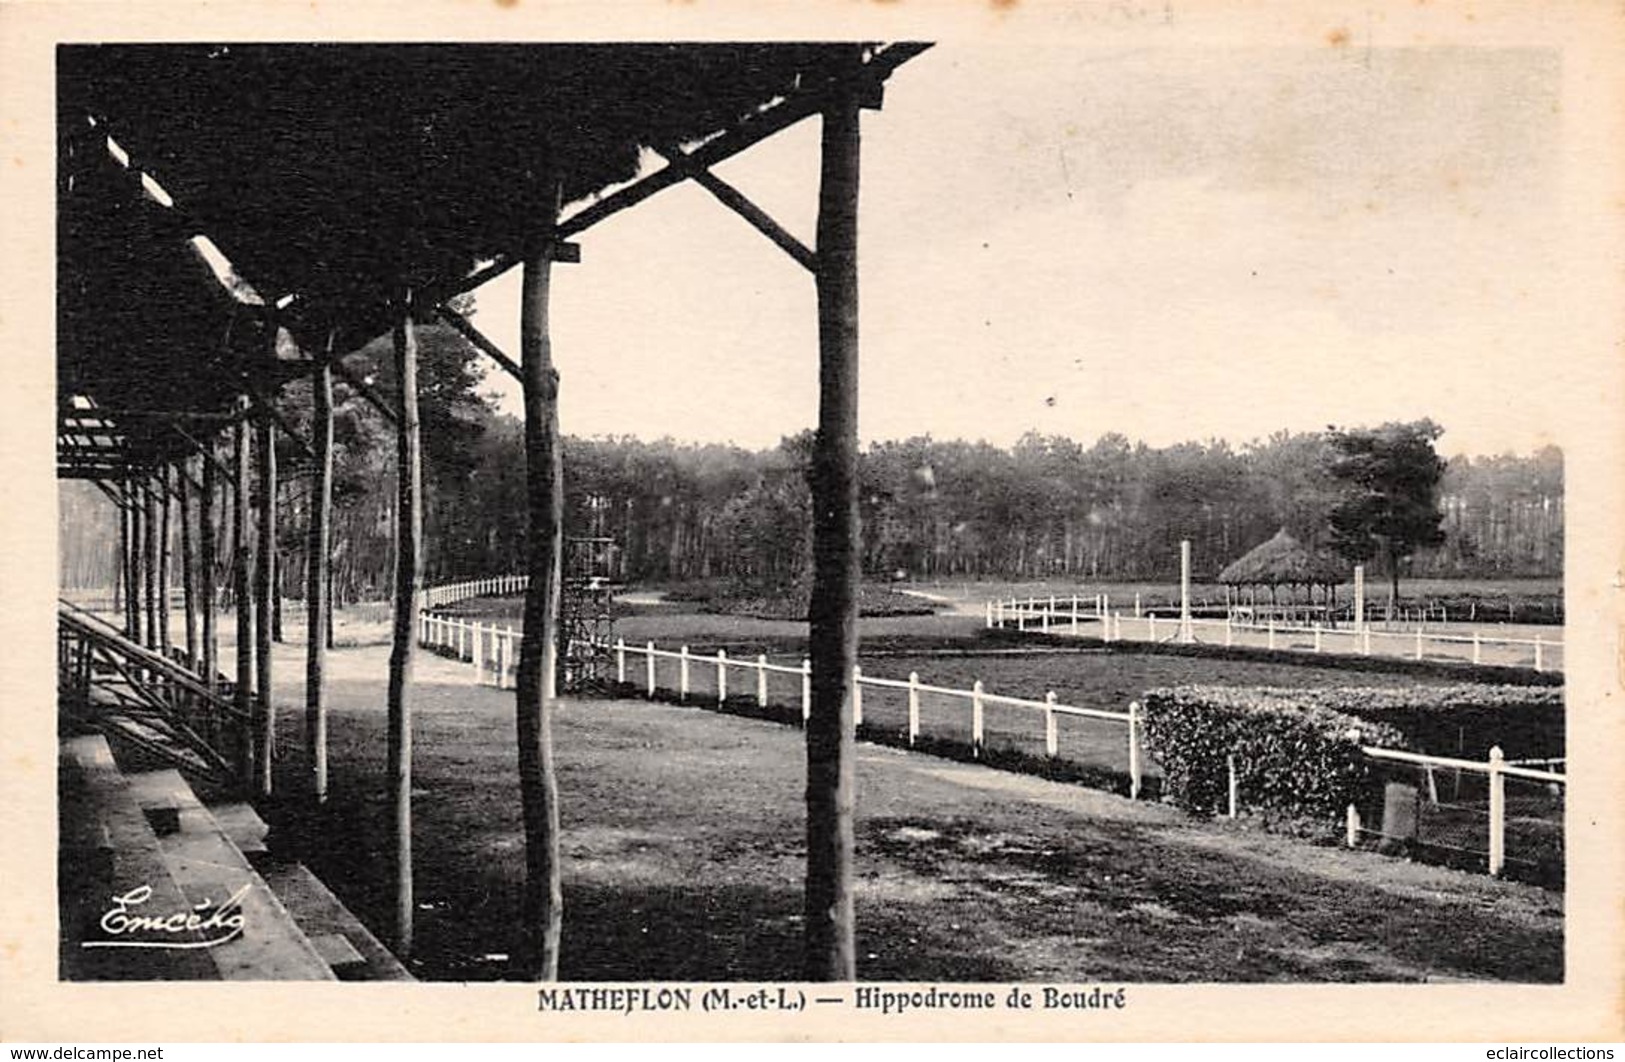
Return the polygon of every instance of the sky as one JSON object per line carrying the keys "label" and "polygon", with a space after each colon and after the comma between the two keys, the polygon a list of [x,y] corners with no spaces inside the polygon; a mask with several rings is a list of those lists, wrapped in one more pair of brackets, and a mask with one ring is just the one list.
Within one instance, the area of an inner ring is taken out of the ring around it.
{"label": "sky", "polygon": [[[1554,440],[1565,407],[1586,383],[1552,345],[1571,309],[1563,257],[1562,72],[1557,51],[1526,48],[1033,49],[1014,50],[942,44],[901,68],[888,83],[884,110],[864,113],[860,240],[860,435],[864,442],[926,434],[1010,444],[1030,429],[1089,441],[1108,431],[1156,445],[1218,437],[1240,444],[1273,433],[1431,417],[1445,428],[1444,453],[1528,452]],[[682,184],[583,233],[581,264],[556,266],[552,324],[565,432],[769,446],[816,421],[816,320],[812,277],[703,190]],[[717,169],[811,246],[816,212],[819,124],[813,119]],[[476,323],[507,350],[518,354],[517,270],[479,290]],[[517,413],[517,387],[494,369],[488,382]]]}

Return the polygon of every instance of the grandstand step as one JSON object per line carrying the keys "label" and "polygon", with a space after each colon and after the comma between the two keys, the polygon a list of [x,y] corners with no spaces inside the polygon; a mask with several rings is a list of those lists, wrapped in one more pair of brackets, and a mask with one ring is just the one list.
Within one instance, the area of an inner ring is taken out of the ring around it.
{"label": "grandstand step", "polygon": [[242,917],[241,934],[207,950],[224,980],[332,980],[335,976],[272,890],[218,824],[177,771],[169,769],[132,776],[128,784],[143,808],[174,809],[180,828],[158,840],[165,862],[191,909],[208,910],[235,899]]}
{"label": "grandstand step", "polygon": [[[150,890],[140,909],[171,912],[189,910],[189,903],[170,874],[161,847],[102,735],[86,735],[65,740],[61,753],[64,765],[60,809],[62,839],[73,841],[60,852],[64,866],[58,884],[62,918],[61,977],[76,981],[127,980],[205,980],[219,977],[215,965],[202,949],[108,947],[108,943],[119,938],[103,929],[104,916],[120,907],[114,898],[130,896],[137,888]],[[86,866],[79,858],[85,850],[74,845],[88,837],[96,838],[97,860],[105,860],[103,867]],[[200,930],[176,933],[174,943],[197,944],[204,939]]]}
{"label": "grandstand step", "polygon": [[334,970],[343,980],[408,981],[415,980],[406,968],[303,863],[291,862],[261,864],[260,870],[265,880],[303,930],[321,950],[323,938],[340,937],[357,955],[361,963],[334,964]]}

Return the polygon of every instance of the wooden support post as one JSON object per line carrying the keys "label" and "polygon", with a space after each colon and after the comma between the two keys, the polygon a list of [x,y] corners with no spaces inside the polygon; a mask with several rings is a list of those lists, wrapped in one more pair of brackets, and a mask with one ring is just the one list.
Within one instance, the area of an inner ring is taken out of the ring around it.
{"label": "wooden support post", "polygon": [[312,376],[313,408],[312,435],[315,454],[306,550],[306,597],[307,633],[305,691],[305,730],[308,778],[312,802],[318,805],[326,801],[328,790],[326,680],[325,671],[331,573],[329,566],[334,434],[331,362],[323,359]]}
{"label": "wooden support post", "polygon": [[394,951],[404,961],[412,954],[414,934],[414,890],[412,848],[412,675],[416,650],[414,629],[422,592],[422,467],[417,388],[417,351],[410,292],[403,292],[396,310],[393,338],[395,365],[400,394],[397,425],[397,482],[396,561],[392,649],[389,662],[387,766],[393,834],[390,852],[394,883]]}
{"label": "wooden support post", "polygon": [[852,673],[858,650],[859,524],[857,459],[858,331],[857,209],[860,167],[859,101],[855,91],[837,89],[823,108],[816,275],[819,332],[820,404],[810,478],[813,514],[814,568],[810,609],[811,711],[807,729],[807,870],[805,900],[806,977],[816,981],[853,981],[856,975],[853,881],[855,770]]}
{"label": "wooden support post", "polygon": [[150,479],[142,484],[144,496],[142,559],[146,634],[145,643],[148,647],[157,648],[159,644],[157,602],[157,530],[158,518],[156,497]]}
{"label": "wooden support post", "polygon": [[142,642],[142,577],[140,561],[142,537],[142,508],[138,485],[126,480],[122,488],[126,502],[127,532],[125,559],[126,579],[126,632],[132,641]]}
{"label": "wooden support post", "polygon": [[259,487],[258,560],[255,572],[255,646],[256,688],[259,694],[256,751],[256,787],[260,797],[269,797],[273,793],[276,734],[276,715],[273,692],[272,634],[276,539],[276,519],[275,498],[277,478],[274,423],[262,405],[256,419],[258,450]]}
{"label": "wooden support post", "polygon": [[187,667],[194,671],[199,669],[199,641],[196,584],[197,571],[191,497],[190,476],[184,472],[176,478],[179,507],[181,558],[182,590]]}
{"label": "wooden support post", "polygon": [[539,231],[527,240],[521,298],[521,380],[523,387],[528,514],[527,563],[528,583],[516,702],[519,770],[526,846],[526,876],[522,891],[518,963],[521,974],[539,980],[557,980],[562,916],[559,839],[559,808],[551,723],[554,706],[562,541],[563,501],[558,415],[559,377],[553,364],[549,330],[551,265],[561,186],[555,180],[545,194]]}
{"label": "wooden support post", "polygon": [[254,686],[254,648],[255,644],[252,587],[252,555],[250,542],[251,476],[252,443],[246,420],[239,420],[234,428],[235,456],[235,478],[233,502],[233,592],[236,617],[234,696],[235,706],[240,714],[238,724],[242,738],[239,750],[239,765],[245,786],[252,787],[254,742],[252,720],[255,709]]}
{"label": "wooden support post", "polygon": [[157,579],[158,594],[157,605],[159,623],[156,647],[164,657],[169,658],[172,643],[171,634],[171,599],[170,595],[172,527],[171,510],[171,466],[164,465],[159,468],[158,490],[159,502]]}

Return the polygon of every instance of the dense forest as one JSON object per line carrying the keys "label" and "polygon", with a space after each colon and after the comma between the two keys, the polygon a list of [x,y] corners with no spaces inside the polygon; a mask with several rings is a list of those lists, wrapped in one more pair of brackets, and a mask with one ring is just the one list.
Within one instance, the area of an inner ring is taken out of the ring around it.
{"label": "dense forest", "polygon": [[[1191,538],[1198,577],[1207,577],[1284,527],[1310,545],[1326,545],[1336,485],[1327,474],[1329,434],[1283,432],[1237,446],[1218,439],[1157,448],[1110,433],[1085,443],[1057,435],[1027,434],[1012,447],[924,437],[874,443],[862,455],[864,570],[881,577],[1053,577],[1137,580],[1176,577],[1179,540]],[[616,576],[631,582],[726,578],[755,591],[796,583],[810,564],[808,493],[804,476],[812,435],[804,432],[766,450],[629,438],[565,439],[568,533],[614,538]],[[519,570],[524,540],[522,426],[482,396],[479,365],[466,341],[446,326],[422,326],[419,330],[429,581]],[[1436,490],[1445,540],[1406,561],[1409,576],[1558,576],[1563,564],[1563,470],[1561,452],[1550,446],[1532,455],[1450,459]],[[335,585],[345,601],[386,595],[391,564],[395,448],[390,423],[362,394],[340,382],[336,387]],[[62,491],[61,579],[68,588],[111,585],[117,528],[112,508],[94,488],[84,485]],[[301,593],[308,482],[302,445],[284,437],[279,446],[281,580],[290,597]],[[383,396],[393,392],[386,336],[348,361]],[[296,435],[309,435],[309,385],[294,384],[278,398],[284,420]]]}

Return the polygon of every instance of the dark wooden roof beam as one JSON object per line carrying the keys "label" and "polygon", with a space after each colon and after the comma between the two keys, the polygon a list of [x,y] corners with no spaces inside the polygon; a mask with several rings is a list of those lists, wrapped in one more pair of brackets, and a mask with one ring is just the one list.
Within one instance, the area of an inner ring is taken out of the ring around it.
{"label": "dark wooden roof beam", "polygon": [[515,362],[492,341],[482,333],[463,315],[442,304],[436,309],[437,314],[466,338],[473,345],[495,361],[516,380],[522,380],[520,366]]}

